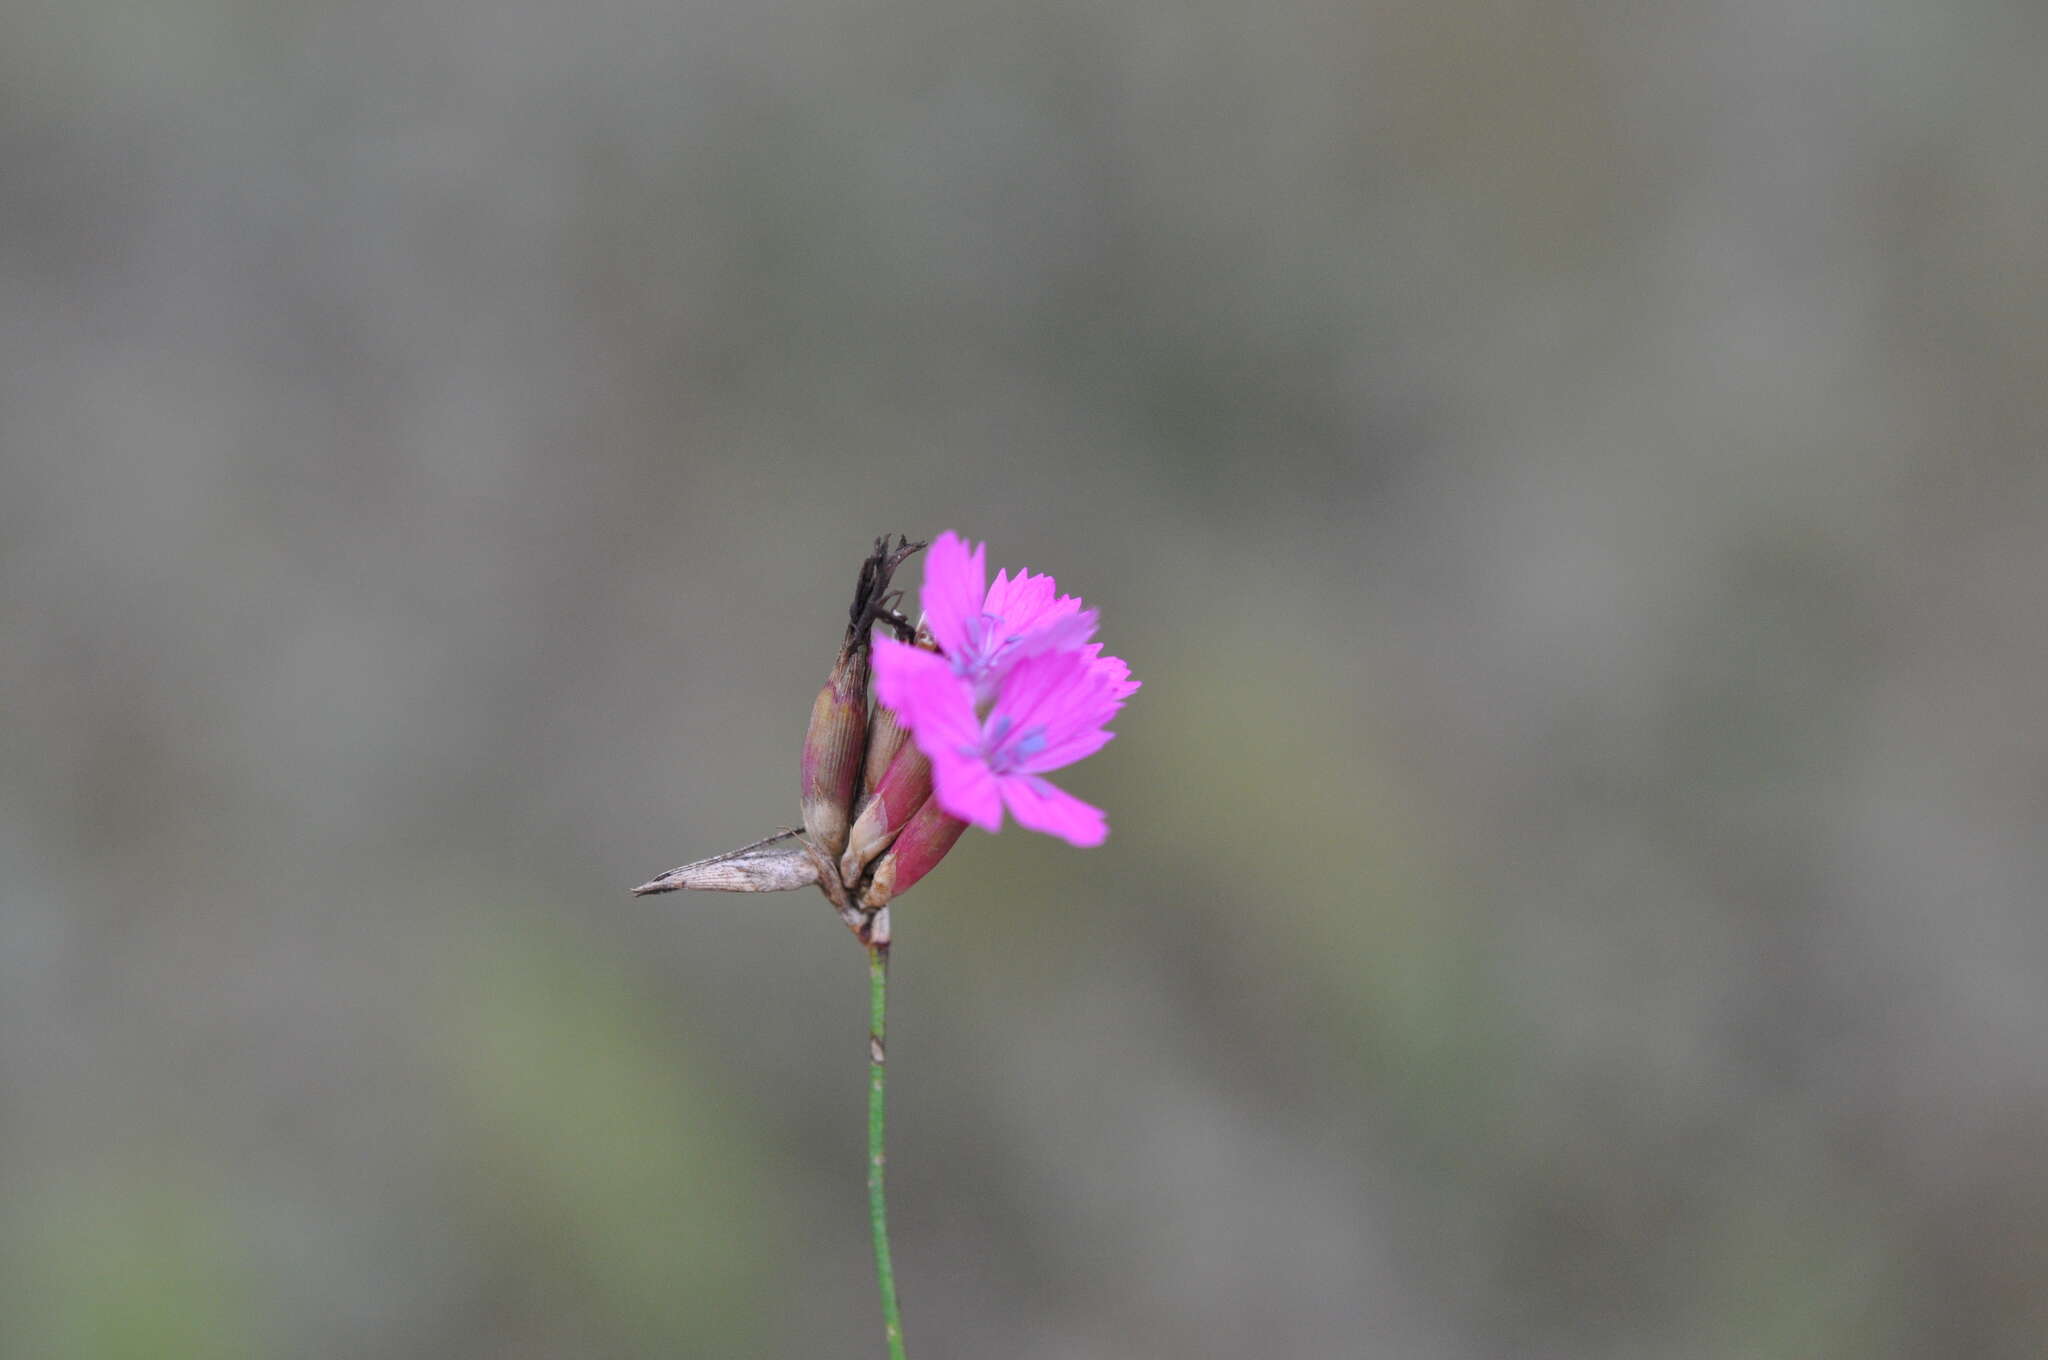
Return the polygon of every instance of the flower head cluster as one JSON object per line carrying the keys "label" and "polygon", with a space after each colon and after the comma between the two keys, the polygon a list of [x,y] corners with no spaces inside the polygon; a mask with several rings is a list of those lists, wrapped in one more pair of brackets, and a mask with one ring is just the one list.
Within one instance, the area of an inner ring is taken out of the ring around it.
{"label": "flower head cluster", "polygon": [[[892,573],[927,544],[881,538],[863,562],[838,654],[813,704],[799,763],[803,832],[799,846],[777,848],[794,830],[678,867],[634,889],[639,895],[685,890],[776,892],[816,885],[863,944],[884,948],[889,940],[889,904],[937,866],[970,824],[999,831],[1006,811],[1021,824],[1086,847],[1102,843],[1108,832],[1103,812],[1049,783],[1044,776],[1092,754],[1112,739],[1106,726],[1138,686],[1125,663],[1092,641],[1098,616],[1044,575],[1001,572],[988,584],[984,549],[948,532],[932,543],[922,593],[924,623],[914,631],[897,609]],[[884,622],[898,637],[876,635]]]}
{"label": "flower head cluster", "polygon": [[984,548],[947,531],[931,544],[920,599],[937,653],[887,638],[874,640],[875,695],[895,716],[930,762],[934,797],[946,814],[990,831],[1000,830],[1005,807],[1020,824],[1086,847],[1105,840],[1108,825],[1102,811],[1054,786],[1042,776],[1096,752],[1114,736],[1105,726],[1138,687],[1123,660],[1102,655],[1102,644],[1091,642],[1098,616],[1075,596],[1059,595],[1050,576],[1000,572],[987,584]]}

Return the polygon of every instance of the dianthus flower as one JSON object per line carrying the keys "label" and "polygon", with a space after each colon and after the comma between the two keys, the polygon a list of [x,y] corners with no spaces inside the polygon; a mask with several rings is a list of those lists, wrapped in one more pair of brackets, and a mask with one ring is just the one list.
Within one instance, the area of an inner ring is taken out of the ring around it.
{"label": "dianthus flower", "polygon": [[1056,595],[1052,578],[1021,571],[1013,577],[1002,571],[985,590],[985,546],[968,544],[949,531],[932,543],[921,593],[926,625],[939,648],[938,654],[886,638],[875,639],[873,657],[877,700],[894,712],[931,764],[934,796],[945,814],[990,831],[1000,830],[1005,807],[1021,825],[1088,847],[1102,843],[1108,831],[1104,812],[1052,785],[1041,776],[1091,755],[1114,737],[1105,726],[1138,687],[1123,660],[1103,656],[1101,644],[1090,642],[1098,617],[1076,597]]}

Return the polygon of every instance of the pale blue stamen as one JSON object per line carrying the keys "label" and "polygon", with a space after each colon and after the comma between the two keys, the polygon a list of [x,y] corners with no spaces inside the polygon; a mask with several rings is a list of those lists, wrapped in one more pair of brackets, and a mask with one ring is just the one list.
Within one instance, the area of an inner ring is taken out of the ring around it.
{"label": "pale blue stamen", "polygon": [[978,707],[993,701],[998,668],[1002,658],[1026,637],[1025,632],[1002,632],[1004,615],[982,612],[964,621],[963,630],[964,643],[958,656],[950,658],[955,672],[973,686]]}
{"label": "pale blue stamen", "polygon": [[954,671],[981,688],[989,680],[997,654],[1016,641],[1018,635],[1012,634],[991,645],[991,638],[1002,623],[1002,616],[982,613],[965,620],[963,625],[964,645],[959,656],[953,658]]}
{"label": "pale blue stamen", "polygon": [[1049,741],[1045,725],[1039,724],[1025,729],[1013,739],[1008,739],[1016,723],[1011,715],[999,714],[990,723],[979,751],[963,749],[961,753],[981,758],[992,772],[998,775],[1008,774],[1046,749]]}

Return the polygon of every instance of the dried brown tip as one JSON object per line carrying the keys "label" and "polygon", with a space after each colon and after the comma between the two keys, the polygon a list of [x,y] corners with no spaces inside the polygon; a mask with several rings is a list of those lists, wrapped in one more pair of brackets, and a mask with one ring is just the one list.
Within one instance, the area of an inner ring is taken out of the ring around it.
{"label": "dried brown tip", "polygon": [[632,895],[639,896],[683,890],[738,892],[778,892],[813,886],[819,882],[819,867],[803,848],[768,848],[767,842],[758,844],[674,868],[632,890]]}
{"label": "dried brown tip", "polygon": [[901,596],[891,596],[890,585],[894,571],[908,558],[928,546],[924,541],[913,542],[898,534],[895,547],[890,547],[888,534],[876,539],[873,549],[861,568],[854,599],[849,611],[849,621],[844,645],[866,648],[872,627],[878,621],[887,619],[900,625],[901,617],[893,608],[893,602]]}

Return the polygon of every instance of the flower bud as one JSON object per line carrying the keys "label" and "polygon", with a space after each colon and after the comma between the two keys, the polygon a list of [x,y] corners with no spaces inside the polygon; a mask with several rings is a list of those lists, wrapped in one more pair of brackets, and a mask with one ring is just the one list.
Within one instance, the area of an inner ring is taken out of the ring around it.
{"label": "flower bud", "polygon": [[895,712],[878,702],[870,716],[859,807],[864,809],[879,787],[890,763],[909,735],[909,730],[903,726]]}
{"label": "flower bud", "polygon": [[925,545],[900,538],[893,549],[885,537],[877,540],[861,570],[842,643],[829,679],[815,701],[801,757],[800,797],[804,826],[812,843],[824,854],[828,865],[839,858],[846,846],[855,797],[862,775],[867,743],[871,630],[884,617],[895,619],[889,587],[893,572],[900,563]]}
{"label": "flower bud", "polygon": [[885,907],[896,896],[908,890],[943,859],[965,830],[967,823],[946,813],[935,798],[928,798],[910,819],[877,864],[873,878],[860,903],[870,913]]}
{"label": "flower bud", "polygon": [[902,743],[854,823],[840,863],[841,878],[850,888],[856,885],[867,864],[886,848],[931,796],[933,775],[930,759],[914,740]]}
{"label": "flower bud", "polygon": [[[864,768],[862,808],[880,786],[891,761],[909,736],[909,729],[903,726],[896,712],[877,702],[870,719]],[[913,644],[924,650],[936,652],[938,647],[930,629],[920,624],[915,633]]]}
{"label": "flower bud", "polygon": [[804,826],[811,840],[831,858],[837,858],[846,846],[854,796],[861,775],[867,736],[868,657],[864,638],[859,646],[843,647],[829,679],[815,700],[801,758],[801,802]]}

